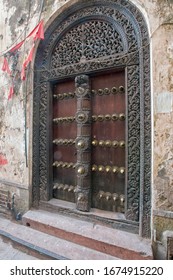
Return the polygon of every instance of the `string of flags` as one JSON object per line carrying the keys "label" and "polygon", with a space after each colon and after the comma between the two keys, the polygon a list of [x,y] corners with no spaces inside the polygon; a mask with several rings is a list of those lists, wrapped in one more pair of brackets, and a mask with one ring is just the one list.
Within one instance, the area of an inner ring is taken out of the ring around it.
{"label": "string of flags", "polygon": [[21,74],[21,79],[23,82],[26,78],[26,70],[30,62],[32,62],[35,44],[35,41],[38,39],[44,40],[44,33],[43,20],[41,20],[37,26],[31,31],[27,37],[16,45],[11,48],[6,54],[4,54],[3,64],[1,69],[2,71],[7,73],[11,79],[11,85],[9,90],[8,99],[9,100],[13,97],[14,93],[14,82],[12,78],[12,72],[10,69],[7,57],[9,53],[9,55],[15,54],[21,47],[24,43],[26,39],[30,38],[33,42],[32,46],[27,56],[22,65]]}

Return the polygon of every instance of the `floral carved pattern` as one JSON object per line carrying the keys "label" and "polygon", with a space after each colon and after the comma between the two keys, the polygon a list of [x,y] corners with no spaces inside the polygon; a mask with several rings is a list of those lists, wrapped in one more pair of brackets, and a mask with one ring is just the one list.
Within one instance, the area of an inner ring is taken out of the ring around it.
{"label": "floral carved pattern", "polygon": [[106,22],[102,21],[95,21],[93,20],[76,26],[77,27],[73,28],[63,36],[55,48],[52,55],[52,62],[51,67],[56,68],[61,67],[67,65],[74,64],[93,59],[99,58],[104,56],[108,56],[123,52],[124,49],[123,42],[119,33],[113,27],[113,26]]}

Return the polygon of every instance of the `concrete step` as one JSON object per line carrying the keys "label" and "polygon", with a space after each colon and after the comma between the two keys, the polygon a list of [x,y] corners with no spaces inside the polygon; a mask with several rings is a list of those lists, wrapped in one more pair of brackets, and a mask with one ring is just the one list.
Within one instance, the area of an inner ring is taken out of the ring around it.
{"label": "concrete step", "polygon": [[[65,215],[61,213],[54,213],[42,210],[30,210],[23,216],[22,220],[23,224],[30,228],[36,229],[40,231],[59,238],[65,242],[70,242],[76,246],[83,246],[85,247],[101,253],[105,256],[111,256],[120,259],[135,260],[152,259],[151,241],[140,237],[136,234],[131,233],[124,231],[112,228],[108,226],[103,225],[98,222],[87,221],[76,218],[69,215]],[[93,259],[89,256],[88,254],[89,259]],[[71,256],[72,260],[74,258]]]}
{"label": "concrete step", "polygon": [[[49,234],[34,229],[30,227],[27,227],[21,224],[4,218],[0,216],[0,236],[7,238],[17,245],[22,251],[22,247],[25,247],[25,253],[27,248],[28,249],[27,253],[31,255],[36,255],[37,259],[68,260],[117,260],[117,258],[110,255],[102,253],[92,249],[90,249],[72,242],[67,241]],[[35,253],[36,254],[32,254],[31,251]]]}

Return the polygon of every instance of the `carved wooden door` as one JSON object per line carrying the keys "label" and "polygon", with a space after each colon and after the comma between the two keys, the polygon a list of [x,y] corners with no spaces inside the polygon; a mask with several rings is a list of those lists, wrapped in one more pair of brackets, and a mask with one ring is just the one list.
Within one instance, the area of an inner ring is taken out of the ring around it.
{"label": "carved wooden door", "polygon": [[54,86],[53,119],[53,165],[54,197],[59,199],[76,202],[78,210],[88,211],[90,207],[117,212],[124,212],[125,190],[125,91],[125,76],[123,70],[118,72],[113,72],[91,76],[80,76],[76,78],[76,82],[72,80],[59,83]]}

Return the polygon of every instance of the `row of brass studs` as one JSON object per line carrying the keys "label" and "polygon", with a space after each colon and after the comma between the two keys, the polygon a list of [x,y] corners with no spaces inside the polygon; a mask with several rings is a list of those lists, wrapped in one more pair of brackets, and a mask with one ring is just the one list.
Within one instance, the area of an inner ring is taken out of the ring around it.
{"label": "row of brass studs", "polygon": [[63,184],[55,184],[53,187],[54,190],[57,190],[55,189],[69,192],[74,192],[75,194],[76,190],[76,187],[71,185]]}
{"label": "row of brass studs", "polygon": [[68,98],[74,98],[75,97],[75,93],[69,92],[70,93],[65,93],[54,95],[52,96],[55,98],[60,100]]}
{"label": "row of brass studs", "polygon": [[94,139],[93,141],[92,139],[92,144],[95,148],[96,146],[105,147],[109,147],[118,148],[116,147],[124,148],[125,146],[125,141],[122,141],[124,140],[117,142],[119,141],[113,140],[115,141],[105,140],[98,140]]}
{"label": "row of brass studs", "polygon": [[[93,166],[92,164],[92,171],[94,172],[98,171],[99,172],[104,172],[108,173],[110,172],[124,174],[125,172],[125,168],[123,167],[112,166],[106,165],[108,166],[98,165],[98,166],[94,164]],[[66,162],[59,161],[55,161],[53,164],[53,167],[57,167],[66,168],[66,169],[71,168],[75,169],[76,168],[76,164],[75,164],[71,162],[70,163]],[[78,173],[81,174],[83,174],[83,169],[80,169],[83,167],[79,167],[78,169]]]}
{"label": "row of brass studs", "polygon": [[120,204],[123,205],[125,200],[125,196],[122,194],[118,195],[117,193],[113,193],[101,191],[99,191],[98,196],[98,198],[99,200],[104,199],[107,201],[112,200],[115,202],[121,201],[120,202]]}
{"label": "row of brass studs", "polygon": [[125,114],[123,113],[117,114],[115,113],[111,115],[109,114],[103,115],[99,114],[101,115],[94,115],[92,116],[92,120],[93,122],[98,121],[110,121],[110,120],[114,121],[121,120],[121,121],[125,120]]}
{"label": "row of brass studs", "polygon": [[71,162],[69,164],[69,162],[55,161],[53,164],[54,168],[55,167],[68,168],[66,169],[71,168],[75,168],[76,166],[77,165]]}
{"label": "row of brass studs", "polygon": [[125,90],[123,86],[119,86],[117,89],[117,87],[113,87],[110,89],[108,88],[95,90],[90,91],[93,93],[91,94],[96,94],[102,96],[100,95],[105,95],[114,94],[114,95],[118,93],[122,93],[121,94],[125,92]]}
{"label": "row of brass studs", "polygon": [[[113,140],[115,141],[105,140],[98,140],[94,139],[93,141],[92,139],[92,145],[96,147],[96,146],[105,147],[109,147],[118,148],[116,147],[124,148],[125,146],[125,141],[122,141],[124,140],[117,142],[119,141]],[[76,140],[72,139],[54,139],[53,142],[53,144],[60,145],[71,145],[75,144]],[[79,143],[80,145],[80,142]]]}
{"label": "row of brass studs", "polygon": [[100,172],[104,172],[108,173],[110,172],[124,174],[125,172],[125,167],[109,166],[108,164],[107,166],[99,165],[98,166],[94,164],[93,166],[92,164],[92,171],[94,172],[98,172],[96,171]]}
{"label": "row of brass studs", "polygon": [[[101,115],[94,115],[92,116],[92,120],[93,122],[100,121],[100,122],[105,121],[110,121],[110,120],[114,121],[121,120],[121,121],[125,120],[125,114],[123,113],[117,114],[115,113],[111,115],[109,114],[103,115],[99,114]],[[71,122],[75,121],[76,118],[72,116],[68,117],[64,117],[58,118],[53,119],[53,122],[56,123],[60,123],[67,122],[71,123]]]}
{"label": "row of brass studs", "polygon": [[53,140],[53,143],[57,145],[71,145],[75,144],[75,140],[73,139],[57,139]]}
{"label": "row of brass studs", "polygon": [[74,121],[75,119],[75,117],[71,116],[69,117],[65,117],[57,118],[53,119],[54,124],[55,123],[59,123],[68,122],[70,123]]}
{"label": "row of brass studs", "polygon": [[[107,88],[102,89],[94,90],[91,91],[92,94],[105,95],[114,94],[114,95],[118,93],[122,94],[123,92],[124,94],[125,90],[123,86],[119,86],[118,88],[116,87],[112,87],[111,89]],[[74,92],[67,92],[69,93],[63,93],[54,95],[52,96],[56,99],[62,100],[63,99],[70,98],[74,98],[76,93]]]}

